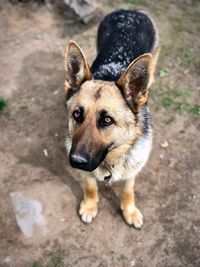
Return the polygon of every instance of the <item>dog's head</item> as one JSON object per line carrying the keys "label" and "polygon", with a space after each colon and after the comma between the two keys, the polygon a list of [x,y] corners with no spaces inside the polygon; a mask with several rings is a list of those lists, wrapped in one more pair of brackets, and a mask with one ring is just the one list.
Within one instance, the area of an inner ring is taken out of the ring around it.
{"label": "dog's head", "polygon": [[116,83],[93,79],[92,74],[85,58],[80,48],[76,43],[71,41],[67,48],[65,59],[66,79],[65,86],[68,115],[66,145],[69,155],[69,159],[72,166],[87,171],[92,171],[97,168],[106,157],[109,157],[110,151],[115,151],[116,157],[119,149],[121,155],[138,135],[137,114],[142,106],[147,102],[148,94],[147,90],[153,78],[153,60],[151,54],[144,54],[131,63]]}

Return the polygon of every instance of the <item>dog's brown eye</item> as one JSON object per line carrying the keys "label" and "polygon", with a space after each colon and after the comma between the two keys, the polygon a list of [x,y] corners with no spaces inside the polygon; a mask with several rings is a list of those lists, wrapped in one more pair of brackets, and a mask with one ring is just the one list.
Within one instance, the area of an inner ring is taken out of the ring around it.
{"label": "dog's brown eye", "polygon": [[75,119],[79,118],[80,116],[80,112],[78,111],[74,111],[73,115]]}
{"label": "dog's brown eye", "polygon": [[110,116],[107,116],[100,118],[98,125],[99,123],[99,127],[104,128],[114,123],[114,121]]}
{"label": "dog's brown eye", "polygon": [[75,110],[74,110],[72,114],[73,117],[75,121],[80,123],[83,122],[83,109],[77,110],[79,109]]}
{"label": "dog's brown eye", "polygon": [[109,115],[108,116],[108,112],[105,110],[101,110],[99,116],[98,120],[97,121],[97,127],[101,128],[105,128],[113,124],[116,124],[115,120]]}
{"label": "dog's brown eye", "polygon": [[110,117],[105,117],[104,119],[104,123],[109,124],[113,121],[112,120]]}

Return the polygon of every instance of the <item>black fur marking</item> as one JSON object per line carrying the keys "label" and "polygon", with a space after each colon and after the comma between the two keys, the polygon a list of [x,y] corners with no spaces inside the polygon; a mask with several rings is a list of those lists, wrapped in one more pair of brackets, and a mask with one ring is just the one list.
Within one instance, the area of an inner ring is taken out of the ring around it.
{"label": "black fur marking", "polygon": [[[74,120],[78,123],[80,124],[83,123],[84,119],[84,109],[81,105],[80,107],[74,110],[72,115],[73,115]],[[77,111],[79,115],[79,117],[76,117],[75,114]]]}
{"label": "black fur marking", "polygon": [[77,85],[72,86],[74,87],[69,88],[69,89],[66,95],[66,101],[68,101],[75,93],[79,91],[81,86],[87,79],[85,77],[80,84],[80,85],[75,86]]}
{"label": "black fur marking", "polygon": [[129,88],[130,94],[133,98],[137,97],[138,93],[140,92],[144,92],[147,86],[148,81],[149,77],[148,71],[147,70],[147,66],[143,64],[143,65],[137,67],[136,70],[130,71],[130,73],[128,77]]}
{"label": "black fur marking", "polygon": [[78,78],[77,75],[79,73],[80,69],[80,59],[78,55],[73,53],[71,54],[70,55],[69,60],[67,64],[68,64],[68,68],[67,79],[69,83],[72,87],[77,87],[79,82],[81,82],[76,79]]}
{"label": "black fur marking", "polygon": [[145,53],[151,52],[154,46],[156,39],[156,31],[152,22],[150,18],[139,10],[118,10],[106,16],[99,26],[97,43],[98,49],[98,54],[95,60],[92,65],[91,69],[93,74],[94,79],[99,79],[109,81],[117,81],[121,75],[130,63],[139,56]]}
{"label": "black fur marking", "polygon": [[70,88],[67,93],[66,96],[66,101],[67,101],[72,97],[76,90],[74,90],[71,88]]}
{"label": "black fur marking", "polygon": [[102,88],[99,88],[94,94],[95,101],[96,100],[98,100],[101,96],[101,94]]}
{"label": "black fur marking", "polygon": [[77,75],[77,74],[80,70],[80,62],[79,58],[76,54],[72,54],[70,57],[70,60],[69,69],[71,73],[71,74],[76,75]]}
{"label": "black fur marking", "polygon": [[[102,110],[99,114],[99,118],[97,120],[97,127],[103,129],[104,129],[112,124],[116,124],[115,120],[110,116],[109,116],[107,111],[106,110]],[[110,122],[108,123],[104,122],[105,117],[109,117],[110,118]]]}
{"label": "black fur marking", "polygon": [[[153,127],[151,118],[149,113],[147,109],[147,105],[145,105],[141,108],[140,113],[141,111],[142,123],[143,123],[142,128],[142,132],[144,135],[148,135],[152,128]],[[140,115],[139,113],[138,115]]]}

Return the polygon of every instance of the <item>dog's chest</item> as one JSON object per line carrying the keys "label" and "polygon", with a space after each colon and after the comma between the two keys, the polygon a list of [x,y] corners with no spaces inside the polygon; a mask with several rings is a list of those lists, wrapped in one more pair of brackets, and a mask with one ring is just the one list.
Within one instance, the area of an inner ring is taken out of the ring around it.
{"label": "dog's chest", "polygon": [[152,145],[152,136],[148,136],[150,137],[141,137],[129,151],[126,155],[122,155],[121,159],[111,164],[110,163],[109,170],[101,166],[96,169],[93,173],[94,176],[97,180],[102,181],[106,181],[106,177],[110,176],[111,174],[110,181],[116,181],[129,179],[135,177],[142,169],[146,163],[150,154]]}

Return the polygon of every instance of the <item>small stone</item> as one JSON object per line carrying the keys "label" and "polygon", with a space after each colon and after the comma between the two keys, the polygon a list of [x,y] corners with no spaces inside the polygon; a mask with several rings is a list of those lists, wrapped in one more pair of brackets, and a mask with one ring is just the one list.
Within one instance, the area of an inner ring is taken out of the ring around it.
{"label": "small stone", "polygon": [[42,235],[46,235],[48,231],[45,218],[44,217],[42,213],[43,208],[41,203],[39,201],[35,200],[32,199],[25,196],[20,192],[11,192],[10,195],[14,210],[17,223],[22,233],[27,237],[31,237],[33,234],[33,232],[36,225],[40,231],[41,231]]}
{"label": "small stone", "polygon": [[165,140],[159,145],[163,148],[167,148],[169,145],[168,141],[166,140]]}
{"label": "small stone", "polygon": [[72,0],[74,1],[68,0],[64,0],[64,3],[69,7],[74,10],[74,11],[84,23],[88,23],[91,19],[96,17],[100,10],[98,4],[97,6],[96,0],[91,1],[91,0]]}
{"label": "small stone", "polygon": [[57,95],[58,94],[58,90],[57,90],[53,92],[53,95]]}
{"label": "small stone", "polygon": [[9,256],[5,257],[3,261],[6,263],[10,263],[11,262],[11,258],[12,257]]}
{"label": "small stone", "polygon": [[136,262],[137,261],[133,260],[130,262],[130,267],[131,267],[135,266]]}
{"label": "small stone", "polygon": [[47,149],[43,149],[44,156],[47,157],[48,157],[48,153]]}
{"label": "small stone", "polygon": [[16,44],[19,45],[20,43],[20,41],[18,40],[16,40]]}
{"label": "small stone", "polygon": [[76,243],[74,244],[79,250],[80,246],[80,245]]}
{"label": "small stone", "polygon": [[171,168],[175,168],[174,167],[176,163],[177,162],[173,159],[170,159],[169,167]]}
{"label": "small stone", "polygon": [[57,137],[58,137],[58,133],[55,133],[54,136]]}
{"label": "small stone", "polygon": [[193,226],[194,231],[196,231],[198,228],[195,226]]}
{"label": "small stone", "polygon": [[67,220],[65,218],[61,218],[60,220],[61,222],[65,222]]}
{"label": "small stone", "polygon": [[35,36],[36,41],[37,40],[41,40],[42,39],[40,35],[36,35],[38,36]]}
{"label": "small stone", "polygon": [[162,154],[160,154],[160,159],[163,159],[164,157],[164,155]]}

